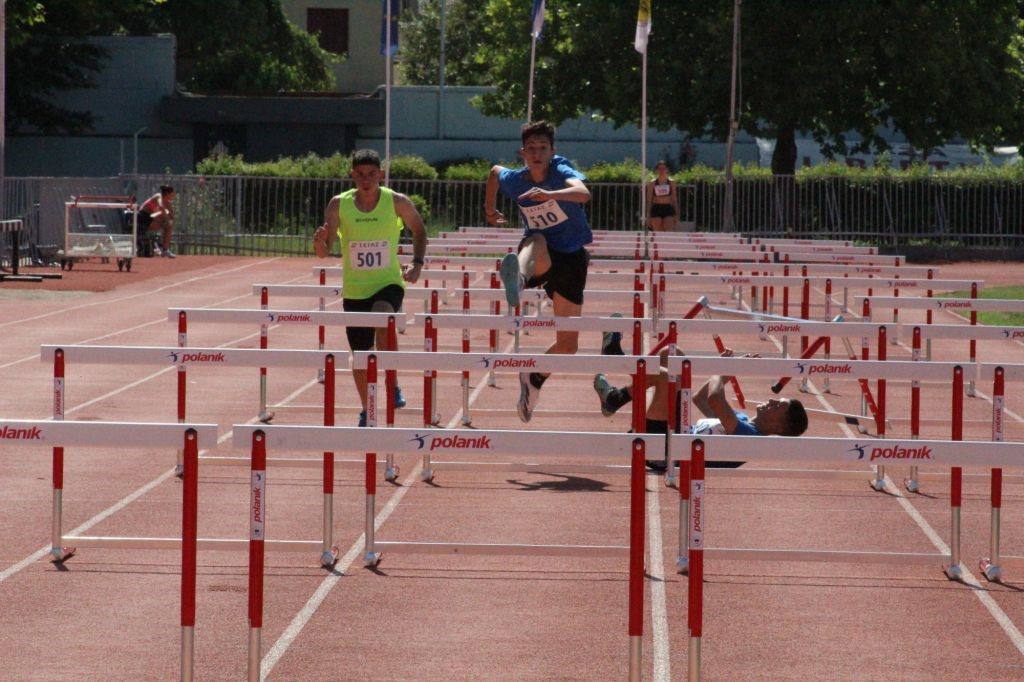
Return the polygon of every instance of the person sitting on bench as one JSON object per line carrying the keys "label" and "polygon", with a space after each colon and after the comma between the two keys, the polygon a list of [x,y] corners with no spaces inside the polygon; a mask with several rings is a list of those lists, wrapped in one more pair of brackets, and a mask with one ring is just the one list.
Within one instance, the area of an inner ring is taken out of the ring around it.
{"label": "person sitting on bench", "polygon": [[174,212],[172,203],[176,196],[175,190],[170,185],[161,185],[159,191],[144,202],[139,209],[138,216],[138,226],[143,234],[143,243],[148,245],[149,232],[162,231],[160,250],[160,255],[169,258],[176,258],[170,247],[174,224]]}

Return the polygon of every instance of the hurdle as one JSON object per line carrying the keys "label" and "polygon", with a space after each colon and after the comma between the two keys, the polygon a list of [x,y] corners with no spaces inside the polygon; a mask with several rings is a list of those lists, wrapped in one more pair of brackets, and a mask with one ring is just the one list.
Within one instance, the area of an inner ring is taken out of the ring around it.
{"label": "hurdle", "polygon": [[[404,324],[406,319],[404,314],[397,315],[390,313],[294,310],[215,309],[203,308],[168,308],[168,320],[179,322],[179,340],[187,331],[188,322],[253,325],[285,324],[304,326],[351,326],[381,328],[387,328],[389,318],[393,317],[396,325],[400,319]],[[266,390],[261,390],[257,414],[262,417],[268,415]],[[225,349],[217,349],[219,353]]]}
{"label": "hurdle", "polygon": [[[950,382],[952,390],[952,440],[962,440],[964,366],[958,363],[925,363],[910,361],[799,361],[770,358],[696,358],[677,357],[669,358],[670,372],[682,377],[681,389],[688,402],[691,392],[690,378],[697,369],[703,374],[758,376],[787,375],[840,375],[845,378],[856,379],[884,376],[896,380],[929,380]],[[954,468],[951,483],[951,546],[949,577],[956,579],[960,576],[959,538],[961,474]],[[884,489],[884,475],[881,465],[894,459],[905,459],[916,463],[925,446],[904,447],[896,443],[888,455],[870,458],[866,463],[880,459],[872,487],[877,490]],[[885,413],[884,388],[882,384],[879,395],[877,422],[880,436],[884,436]],[[685,472],[680,473],[680,520],[686,519],[688,502],[684,495],[686,487],[683,482]],[[683,401],[680,428],[684,437],[690,425],[691,407]],[[680,553],[678,568],[682,573],[688,569],[681,549],[688,546],[687,538],[681,536],[679,541]],[[787,446],[800,443],[805,439],[786,439]],[[764,560],[782,560],[768,552],[763,556]],[[687,523],[680,523],[681,534],[686,531]],[[768,459],[769,455],[759,455],[756,459]],[[869,561],[873,555],[866,555],[862,560]],[[749,451],[763,452],[755,447]],[[669,440],[674,440],[678,434],[673,434]],[[775,459],[787,459],[784,455]]]}
{"label": "hurdle", "polygon": [[[700,651],[703,616],[703,568],[705,559],[738,560],[764,560],[769,557],[757,550],[706,547],[703,541],[707,528],[705,511],[710,495],[705,493],[703,474],[705,460],[746,458],[752,461],[777,460],[806,463],[856,462],[886,457],[885,450],[895,450],[900,446],[895,444],[890,448],[871,446],[853,439],[803,438],[785,440],[785,451],[767,452],[765,448],[750,448],[750,437],[717,435],[702,439],[691,435],[673,438],[672,457],[690,462],[694,489],[701,494],[686,518],[686,526],[693,530],[687,549],[687,562],[690,566],[688,578],[688,622],[690,630],[689,680],[699,679],[701,671]],[[1022,466],[1018,444],[971,441],[954,441],[922,440],[905,449],[926,453],[917,459],[921,466],[958,468],[965,466]],[[935,554],[893,554],[876,552],[773,550],[780,560],[799,561],[910,563],[932,565],[946,556]]]}
{"label": "hurdle", "polygon": [[[190,348],[184,353],[176,347],[69,346],[45,346],[41,346],[41,360],[54,363],[54,420],[62,420],[65,364],[73,362],[99,364],[177,366],[179,379],[183,374],[182,369],[188,366],[231,367],[321,368],[325,376],[324,389],[323,422],[326,427],[334,425],[336,360],[334,353],[310,350]],[[321,565],[330,566],[337,562],[338,551],[333,541],[334,466],[357,468],[363,466],[363,460],[338,460],[332,447],[323,452],[322,459],[306,459],[284,458],[271,460],[272,465],[305,468],[323,467],[323,531],[320,539],[313,541],[275,541],[274,548],[295,551],[306,551],[314,547],[319,550]],[[207,455],[200,459],[205,465],[236,466],[244,462],[239,457]],[[59,494],[63,452],[54,452],[55,510],[59,512]],[[179,380],[177,401],[179,421],[184,421],[186,399],[184,382]],[[204,546],[230,548],[231,540],[202,540]],[[397,476],[397,470],[393,470],[390,456],[384,464],[385,474],[391,481]],[[59,533],[60,515],[55,513],[55,536]],[[151,548],[165,547],[166,543],[156,540]],[[394,386],[392,382],[388,396],[392,406]]]}
{"label": "hurdle", "polygon": [[[69,541],[94,547],[135,548],[148,546],[148,538],[90,538],[83,536],[63,536],[60,532],[61,498],[63,487],[63,451],[65,446],[98,447],[168,447],[182,445],[185,455],[185,476],[182,495],[182,536],[167,547],[181,550],[180,624],[181,629],[180,660],[181,680],[194,680],[194,633],[196,618],[196,605],[198,477],[198,453],[201,442],[206,447],[216,447],[217,426],[213,424],[192,424],[0,420],[0,436],[6,446],[52,446],[55,459],[53,473],[54,519],[51,555],[56,563],[61,563],[73,555],[77,548],[64,547],[63,543]],[[61,459],[59,469],[56,462],[59,450]]]}
{"label": "hurdle", "polygon": [[[368,414],[372,402],[369,389],[374,383],[371,378],[379,368],[388,371],[403,369],[424,369],[428,372],[440,370],[465,373],[481,370],[489,374],[501,371],[516,373],[524,371],[572,373],[620,372],[626,374],[656,375],[660,372],[659,359],[655,356],[639,356],[565,355],[492,353],[392,352],[359,351],[353,354],[353,368],[366,368],[368,372]],[[561,465],[555,471],[548,465],[465,462],[433,462],[428,451],[422,457],[421,479],[427,482],[433,481],[437,470],[556,472],[561,473],[607,473],[607,466]],[[424,428],[434,428],[436,424],[428,422],[432,409],[424,406]],[[643,400],[634,402],[634,409],[646,410]],[[636,413],[634,411],[634,425],[643,425]],[[619,322],[628,321],[621,318],[598,318]],[[369,372],[372,357],[374,370]],[[581,318],[559,318],[567,320],[578,320]],[[427,326],[432,323],[428,317]]]}
{"label": "hurdle", "polygon": [[[321,450],[338,442],[345,442],[353,450],[366,452],[366,520],[364,564],[369,568],[378,566],[383,552],[404,553],[457,554],[600,557],[626,558],[628,568],[628,626],[629,672],[631,679],[639,679],[642,652],[645,521],[645,451],[648,446],[661,447],[661,437],[635,434],[538,432],[483,430],[456,432],[400,428],[381,429],[375,428],[235,425],[234,437],[235,447],[252,449],[254,462],[258,462],[260,448]],[[550,457],[564,455],[599,455],[610,460],[628,461],[630,469],[630,524],[628,545],[533,545],[493,543],[481,544],[449,542],[409,542],[376,540],[374,533],[376,481],[375,453],[381,450],[421,454],[425,449],[438,454],[463,453],[486,454],[503,453]],[[249,662],[260,661],[259,640],[252,632],[262,620],[262,560],[257,548],[250,563],[250,586],[256,589],[250,593],[250,615]]]}
{"label": "hurdle", "polygon": [[[979,569],[988,581],[1002,582],[1003,566],[1019,567],[1024,564],[1024,556],[1002,555],[1001,550],[1001,520],[1003,468],[992,468],[990,475],[990,522],[989,555],[979,560]],[[1017,382],[1024,381],[1024,366],[1018,365],[985,364],[979,367],[979,376],[992,376],[993,383],[992,396],[992,442],[1004,442],[1005,382]]]}

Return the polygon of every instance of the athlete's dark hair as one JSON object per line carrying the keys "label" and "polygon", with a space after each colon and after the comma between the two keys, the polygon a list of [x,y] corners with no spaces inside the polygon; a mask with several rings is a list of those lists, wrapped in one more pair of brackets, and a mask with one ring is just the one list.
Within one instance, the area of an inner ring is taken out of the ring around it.
{"label": "athlete's dark hair", "polygon": [[521,138],[524,148],[528,137],[538,135],[542,135],[546,137],[553,148],[554,145],[555,127],[552,123],[542,120],[531,122],[524,124],[521,128]]}
{"label": "athlete's dark hair", "polygon": [[161,185],[159,188],[161,195],[165,196],[175,191],[172,185]]}
{"label": "athlete's dark hair", "polygon": [[352,157],[352,166],[354,167],[358,165],[373,165],[381,169],[381,160],[379,155],[375,150],[369,149],[361,149],[353,152]]}
{"label": "athlete's dark hair", "polygon": [[805,408],[799,400],[791,399],[786,421],[784,432],[779,435],[790,436],[799,436],[805,432],[808,426],[808,418]]}

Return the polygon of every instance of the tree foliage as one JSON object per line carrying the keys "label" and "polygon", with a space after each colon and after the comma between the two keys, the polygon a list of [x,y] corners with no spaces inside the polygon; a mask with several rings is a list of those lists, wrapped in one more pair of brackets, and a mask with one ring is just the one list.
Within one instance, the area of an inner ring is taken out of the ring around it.
{"label": "tree foliage", "polygon": [[[778,173],[794,172],[797,133],[815,137],[827,154],[888,148],[880,132],[889,127],[902,133],[914,147],[925,150],[959,138],[981,145],[1024,140],[1021,113],[1024,91],[1019,0],[893,0],[882,4],[850,0],[748,0],[742,4],[739,127],[752,135],[778,139],[772,168]],[[533,115],[558,122],[593,113],[619,125],[640,122],[641,58],[633,49],[637,3],[611,3],[582,0],[548,0],[544,37],[537,50]],[[648,59],[648,123],[661,130],[674,126],[694,136],[724,140],[728,131],[733,13],[733,0],[679,0],[654,3]],[[525,113],[530,58],[529,3],[512,0],[487,0],[481,3],[482,25],[474,59],[489,64],[488,80],[498,89],[483,98],[484,113],[521,118]]]}
{"label": "tree foliage", "polygon": [[162,0],[46,0],[9,0],[6,4],[6,59],[7,127],[12,130],[29,123],[45,133],[61,132],[75,133],[90,129],[94,118],[87,112],[71,111],[54,104],[53,97],[58,91],[88,87],[93,84],[96,72],[106,63],[107,55],[104,50],[83,40],[87,35],[112,35],[126,32],[125,19],[142,15]]}
{"label": "tree foliage", "polygon": [[400,53],[400,69],[404,82],[411,85],[438,85],[440,64],[440,18],[442,2],[445,6],[445,82],[449,85],[483,85],[488,83],[488,61],[485,55],[478,52],[479,37],[487,17],[486,4],[477,0],[428,0],[420,4],[420,13],[403,16],[401,24],[403,41]]}
{"label": "tree foliage", "polygon": [[338,58],[320,48],[315,38],[288,21],[278,0],[168,0],[155,9],[153,20],[155,25],[177,36],[180,68],[179,79],[185,88],[194,91],[269,93],[284,91],[328,91],[335,82],[329,66]]}
{"label": "tree foliage", "polygon": [[29,124],[46,133],[79,133],[90,129],[94,119],[88,112],[70,111],[55,104],[55,95],[61,91],[91,87],[97,71],[108,62],[105,51],[84,39],[89,36],[176,34],[182,72],[178,74],[184,86],[197,91],[271,92],[331,89],[334,79],[329,65],[337,58],[321,49],[314,38],[286,20],[278,0],[31,0],[8,0],[6,7],[7,126],[10,131]]}

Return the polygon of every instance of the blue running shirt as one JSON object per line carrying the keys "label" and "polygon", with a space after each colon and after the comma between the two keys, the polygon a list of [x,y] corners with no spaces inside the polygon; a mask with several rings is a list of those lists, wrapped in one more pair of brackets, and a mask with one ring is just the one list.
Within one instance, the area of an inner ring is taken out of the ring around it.
{"label": "blue running shirt", "polygon": [[[500,192],[518,202],[524,227],[524,236],[528,236],[533,230],[542,230],[549,249],[562,253],[576,252],[594,239],[582,204],[575,202],[559,201],[546,202],[518,201],[517,197],[536,186],[546,190],[558,190],[566,188],[566,179],[586,180],[585,176],[581,173],[564,157],[556,155],[551,160],[547,176],[542,183],[533,183],[526,168],[513,169],[503,168],[498,176]],[[533,207],[542,207],[532,212]]]}
{"label": "blue running shirt", "polygon": [[[727,435],[719,419],[715,418],[702,418],[695,423],[690,429],[690,433],[696,435]],[[738,422],[735,433],[730,435],[762,435],[760,431],[751,423],[749,418],[746,414],[739,412],[735,412]]]}

